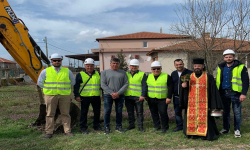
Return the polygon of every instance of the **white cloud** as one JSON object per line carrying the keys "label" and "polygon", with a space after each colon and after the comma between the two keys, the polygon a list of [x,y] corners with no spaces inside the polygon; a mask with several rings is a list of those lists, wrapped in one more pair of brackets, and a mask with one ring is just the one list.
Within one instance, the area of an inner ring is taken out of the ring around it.
{"label": "white cloud", "polygon": [[75,17],[76,16],[87,15],[100,14],[104,12],[109,12],[117,9],[130,7],[137,6],[135,7],[151,6],[155,6],[170,5],[176,3],[181,3],[184,1],[182,0],[91,0],[93,1],[79,0],[70,1],[68,0],[52,0],[54,1],[48,0],[41,0],[41,3],[44,3],[44,6],[48,7],[51,10],[60,15],[67,16]]}

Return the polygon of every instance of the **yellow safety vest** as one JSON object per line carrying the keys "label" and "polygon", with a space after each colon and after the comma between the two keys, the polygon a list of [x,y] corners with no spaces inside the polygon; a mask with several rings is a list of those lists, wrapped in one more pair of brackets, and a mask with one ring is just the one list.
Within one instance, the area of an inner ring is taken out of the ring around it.
{"label": "yellow safety vest", "polygon": [[47,68],[46,69],[46,79],[44,84],[43,91],[45,95],[70,95],[71,93],[71,82],[69,78],[69,69],[67,68],[61,67],[61,68],[58,74],[52,66]]}
{"label": "yellow safety vest", "polygon": [[[243,64],[242,64],[238,66],[234,68],[233,67],[232,74],[232,81],[231,79],[232,85],[232,90],[238,92],[242,92],[242,86],[241,73],[245,65]],[[220,88],[221,80],[221,70],[218,66],[217,72],[216,83],[218,89]]]}
{"label": "yellow safety vest", "polygon": [[167,98],[168,94],[168,89],[167,84],[168,74],[166,73],[161,73],[159,77],[158,77],[156,81],[153,74],[151,74],[149,75],[147,80],[148,90],[148,96],[151,98],[163,99]]}
{"label": "yellow safety vest", "polygon": [[133,96],[140,97],[142,93],[142,86],[141,82],[143,78],[144,74],[144,72],[140,72],[140,71],[137,73],[132,77],[131,73],[129,72],[125,72],[127,73],[129,85],[127,90],[125,92],[125,96]]}
{"label": "yellow safety vest", "polygon": [[[101,92],[100,85],[100,76],[98,72],[96,70],[95,72],[92,76],[92,77],[88,82],[80,94],[81,96],[85,97],[96,96],[100,96]],[[82,79],[83,83],[80,84],[80,87],[79,92],[80,92],[83,86],[87,81],[89,79],[89,75],[82,71],[80,72]]]}

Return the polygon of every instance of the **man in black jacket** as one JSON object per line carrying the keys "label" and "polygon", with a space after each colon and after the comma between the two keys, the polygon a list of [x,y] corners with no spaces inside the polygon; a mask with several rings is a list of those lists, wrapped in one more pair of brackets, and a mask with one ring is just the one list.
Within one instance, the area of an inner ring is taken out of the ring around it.
{"label": "man in black jacket", "polygon": [[188,74],[190,75],[193,71],[189,70],[184,67],[184,64],[182,60],[181,59],[177,59],[174,61],[174,65],[177,70],[176,70],[171,73],[171,75],[173,82],[174,93],[173,100],[174,110],[175,112],[176,128],[172,131],[175,132],[179,131],[183,129],[182,111],[179,107],[179,86],[182,82],[181,83],[180,76],[182,76]]}
{"label": "man in black jacket", "polygon": [[224,107],[223,112],[223,128],[220,132],[221,134],[225,134],[229,132],[230,126],[230,106],[232,102],[232,106],[234,114],[234,131],[236,139],[241,137],[240,129],[241,123],[241,103],[246,99],[246,95],[249,87],[249,78],[247,69],[244,64],[237,60],[235,60],[235,53],[233,50],[227,49],[229,50],[225,50],[223,54],[224,58],[224,62],[218,65],[216,83],[218,89],[219,89],[221,97],[222,98]]}

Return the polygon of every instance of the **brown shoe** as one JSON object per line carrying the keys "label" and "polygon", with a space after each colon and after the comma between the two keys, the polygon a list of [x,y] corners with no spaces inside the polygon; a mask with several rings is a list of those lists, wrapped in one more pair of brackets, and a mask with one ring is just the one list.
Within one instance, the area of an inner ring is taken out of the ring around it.
{"label": "brown shoe", "polygon": [[76,136],[72,133],[70,132],[66,133],[65,132],[65,136],[70,137]]}
{"label": "brown shoe", "polygon": [[52,134],[47,134],[43,137],[46,139],[48,139],[52,138]]}

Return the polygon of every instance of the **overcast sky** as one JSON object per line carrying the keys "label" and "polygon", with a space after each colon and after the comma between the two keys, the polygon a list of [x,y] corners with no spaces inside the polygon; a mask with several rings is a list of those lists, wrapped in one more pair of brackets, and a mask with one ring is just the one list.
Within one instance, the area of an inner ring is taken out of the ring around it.
{"label": "overcast sky", "polygon": [[[23,20],[29,29],[29,32],[44,52],[45,52],[45,45],[42,40],[47,35],[48,43],[49,55],[53,53],[57,52],[63,55],[67,55],[82,54],[86,53],[92,49],[99,48],[98,42],[94,42],[96,38],[139,32],[145,31],[150,32],[159,32],[161,26],[163,29],[163,33],[171,33],[170,26],[178,20],[174,10],[180,3],[184,2],[184,0],[8,0],[17,17]],[[12,60],[13,59],[4,48],[0,45],[0,57]],[[64,51],[52,46],[56,46],[65,50]]]}

